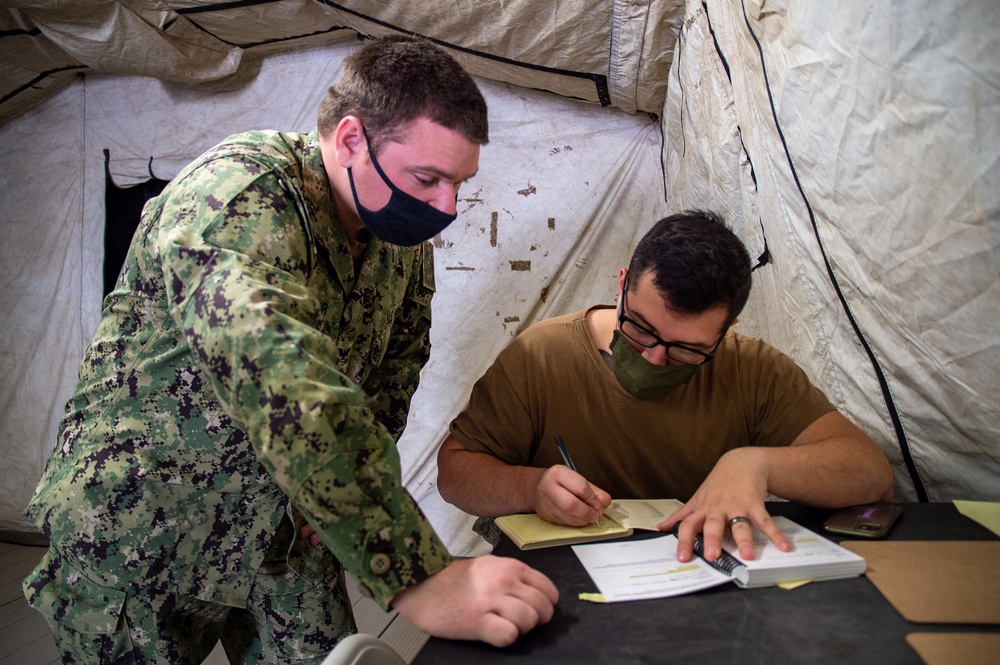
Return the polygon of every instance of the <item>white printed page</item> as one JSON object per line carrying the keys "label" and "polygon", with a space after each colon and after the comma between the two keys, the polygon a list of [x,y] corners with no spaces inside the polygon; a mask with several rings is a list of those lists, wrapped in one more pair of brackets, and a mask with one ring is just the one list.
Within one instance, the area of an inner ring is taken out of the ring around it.
{"label": "white printed page", "polygon": [[750,568],[804,567],[810,569],[839,562],[857,560],[857,556],[832,542],[782,516],[774,516],[774,521],[792,546],[791,552],[783,552],[776,547],[765,534],[755,527],[753,529],[753,544],[756,556],[751,560],[746,560],[739,556],[738,548],[728,530],[723,541],[723,548]]}
{"label": "white printed page", "polygon": [[729,577],[713,568],[698,557],[693,557],[691,562],[683,563],[676,561],[677,538],[672,535],[659,538],[618,542],[577,545],[571,547],[607,602],[629,601],[677,596],[720,585],[730,581]]}

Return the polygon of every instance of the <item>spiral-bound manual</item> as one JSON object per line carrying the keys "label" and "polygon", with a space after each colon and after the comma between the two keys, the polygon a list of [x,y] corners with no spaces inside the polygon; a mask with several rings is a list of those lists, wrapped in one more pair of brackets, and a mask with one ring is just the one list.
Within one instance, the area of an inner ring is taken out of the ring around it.
{"label": "spiral-bound manual", "polygon": [[[815,581],[859,576],[866,571],[865,559],[783,516],[777,516],[772,519],[793,547],[791,552],[782,552],[757,528],[753,527],[753,543],[755,554],[753,560],[745,560],[739,556],[737,546],[729,532],[723,540],[723,552],[717,560],[709,564],[728,575],[740,587],[751,588],[802,581]],[[694,545],[694,551],[704,560],[702,538],[699,534]]]}
{"label": "spiral-bound manual", "polygon": [[673,535],[650,539],[573,546],[573,550],[600,591],[598,595],[586,594],[585,600],[609,602],[676,596],[732,582],[742,588],[753,588],[800,582],[838,579],[859,576],[865,572],[866,564],[863,558],[827,539],[781,516],[773,518],[792,546],[791,552],[781,552],[759,529],[753,528],[755,556],[751,561],[740,558],[735,542],[728,535],[723,541],[724,552],[716,561],[709,563],[703,556],[703,544],[698,540],[695,544],[696,558],[683,563],[676,560],[677,537]]}

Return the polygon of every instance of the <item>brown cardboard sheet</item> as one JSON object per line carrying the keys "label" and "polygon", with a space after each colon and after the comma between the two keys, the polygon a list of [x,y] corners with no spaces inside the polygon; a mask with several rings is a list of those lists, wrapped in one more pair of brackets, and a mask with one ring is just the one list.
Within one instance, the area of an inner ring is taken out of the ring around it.
{"label": "brown cardboard sheet", "polygon": [[910,633],[905,639],[927,665],[954,665],[958,663],[965,665],[995,665],[1000,648],[1000,633],[993,634],[973,633]]}
{"label": "brown cardboard sheet", "polygon": [[866,576],[907,620],[922,623],[1000,624],[1000,541],[842,541],[841,545],[865,558],[867,565]]}

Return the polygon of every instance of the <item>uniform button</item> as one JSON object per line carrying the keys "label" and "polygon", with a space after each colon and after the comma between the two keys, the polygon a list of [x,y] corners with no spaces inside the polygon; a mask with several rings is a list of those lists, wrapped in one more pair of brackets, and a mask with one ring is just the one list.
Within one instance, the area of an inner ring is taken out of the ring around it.
{"label": "uniform button", "polygon": [[383,553],[377,553],[371,558],[370,567],[373,573],[380,576],[385,574],[391,569],[391,561],[389,556]]}

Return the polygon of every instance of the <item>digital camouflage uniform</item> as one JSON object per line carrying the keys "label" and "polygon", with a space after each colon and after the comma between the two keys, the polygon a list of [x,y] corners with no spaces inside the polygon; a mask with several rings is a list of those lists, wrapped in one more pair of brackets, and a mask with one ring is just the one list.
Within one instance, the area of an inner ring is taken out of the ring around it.
{"label": "digital camouflage uniform", "polygon": [[51,537],[50,553],[23,584],[29,602],[53,621],[87,633],[113,632],[128,596],[169,594],[224,606],[245,607],[264,557],[285,515],[305,514],[326,547],[309,548],[293,537],[287,563],[305,579],[325,585],[337,605],[348,609],[334,633],[339,637],[354,630],[341,572],[347,569],[384,609],[397,592],[444,568],[450,561],[447,551],[403,486],[395,442],[405,424],[409,402],[428,354],[433,270],[430,244],[400,248],[373,237],[357,274],[332,200],[316,134],[253,132],[228,138],[183,170],[159,197],[148,202],[115,290],[108,296],[100,325],[83,361],[77,388],[67,407],[56,446],[26,513]]}

